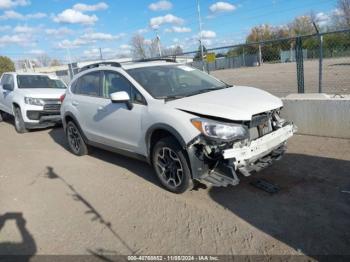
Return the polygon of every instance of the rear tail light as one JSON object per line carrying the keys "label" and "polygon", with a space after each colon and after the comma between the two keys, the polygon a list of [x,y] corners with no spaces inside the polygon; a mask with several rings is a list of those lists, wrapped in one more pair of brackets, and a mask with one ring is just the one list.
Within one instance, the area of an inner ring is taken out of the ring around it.
{"label": "rear tail light", "polygon": [[59,101],[60,99],[61,103],[64,101],[66,95],[64,94],[60,97]]}

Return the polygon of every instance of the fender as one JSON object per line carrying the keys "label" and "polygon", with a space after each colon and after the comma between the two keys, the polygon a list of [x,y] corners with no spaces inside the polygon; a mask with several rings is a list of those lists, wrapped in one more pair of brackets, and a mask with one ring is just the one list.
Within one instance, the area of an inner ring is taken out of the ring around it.
{"label": "fender", "polygon": [[76,117],[70,112],[66,112],[63,117],[62,122],[65,133],[66,131],[66,127],[67,125],[66,121],[66,117],[68,117],[72,118],[74,122],[79,130],[80,134],[81,133],[85,143],[89,144],[89,141],[85,135]]}
{"label": "fender", "polygon": [[151,137],[154,131],[157,130],[161,129],[166,131],[173,135],[178,141],[180,144],[182,148],[186,150],[186,144],[184,140],[177,130],[171,126],[166,124],[160,123],[156,123],[149,127],[146,133],[145,142],[146,142],[147,150],[147,154],[149,161],[150,159],[150,155],[151,145],[150,147],[151,141]]}

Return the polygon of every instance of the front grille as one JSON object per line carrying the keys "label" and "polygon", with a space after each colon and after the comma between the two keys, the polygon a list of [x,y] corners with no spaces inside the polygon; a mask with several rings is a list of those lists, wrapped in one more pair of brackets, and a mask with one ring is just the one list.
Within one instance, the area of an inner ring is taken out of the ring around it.
{"label": "front grille", "polygon": [[45,104],[44,106],[44,110],[51,111],[60,111],[61,105],[59,104]]}
{"label": "front grille", "polygon": [[44,110],[51,111],[60,111],[61,105],[61,101],[58,99],[43,99],[45,104],[44,105]]}

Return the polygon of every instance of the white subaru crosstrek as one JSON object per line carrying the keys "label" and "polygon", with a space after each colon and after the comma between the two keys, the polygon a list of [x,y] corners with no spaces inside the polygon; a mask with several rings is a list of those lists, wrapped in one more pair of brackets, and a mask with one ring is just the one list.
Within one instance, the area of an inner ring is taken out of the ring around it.
{"label": "white subaru crosstrek", "polygon": [[3,74],[0,80],[0,122],[2,121],[6,114],[15,116],[15,128],[18,133],[25,133],[30,129],[43,128],[53,126],[61,122],[60,111],[61,102],[60,98],[65,92],[66,86],[61,80],[45,74],[33,73],[23,73],[9,72]]}
{"label": "white subaru crosstrek", "polygon": [[152,165],[162,185],[172,192],[181,193],[191,188],[194,181],[208,182],[215,186],[237,185],[239,181],[238,174],[247,176],[268,166],[284,154],[286,141],[295,133],[294,125],[279,117],[283,105],[280,99],[264,91],[255,88],[239,86],[231,86],[197,69],[168,60],[164,61],[144,61],[125,63],[106,62],[87,66],[72,80],[62,104],[61,115],[70,150],[75,154],[81,156],[88,153],[89,146],[97,147],[146,160]]}

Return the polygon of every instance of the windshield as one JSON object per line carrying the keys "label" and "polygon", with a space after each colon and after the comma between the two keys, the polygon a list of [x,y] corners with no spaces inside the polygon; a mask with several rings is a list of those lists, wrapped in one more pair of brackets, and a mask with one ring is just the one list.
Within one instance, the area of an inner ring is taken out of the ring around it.
{"label": "windshield", "polygon": [[48,76],[40,75],[19,75],[17,76],[18,88],[24,89],[37,88],[56,88],[63,89],[66,87],[63,85],[56,84],[55,80],[50,79]]}
{"label": "windshield", "polygon": [[228,87],[225,83],[221,82],[201,71],[184,65],[172,65],[170,66],[157,66],[137,68],[127,70],[130,75],[154,97],[160,99],[174,99],[193,95],[219,89]]}
{"label": "windshield", "polygon": [[50,80],[52,81],[52,85],[54,86],[53,88],[65,89],[66,87],[66,86],[63,82],[62,80]]}

